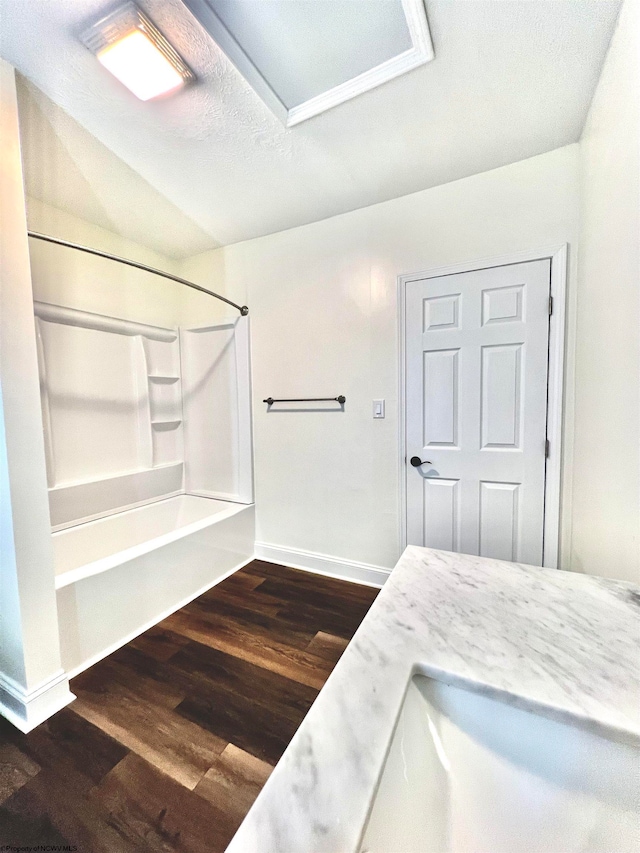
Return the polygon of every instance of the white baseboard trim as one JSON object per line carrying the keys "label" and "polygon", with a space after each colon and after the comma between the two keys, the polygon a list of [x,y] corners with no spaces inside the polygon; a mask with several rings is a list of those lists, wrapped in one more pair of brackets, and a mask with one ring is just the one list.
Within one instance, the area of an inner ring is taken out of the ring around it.
{"label": "white baseboard trim", "polygon": [[188,596],[164,611],[156,617],[142,625],[134,631],[117,640],[117,641],[74,668],[68,671],[67,675],[68,679],[72,679],[87,669],[113,653],[165,619],[214,587],[253,561],[255,556],[251,556]]}
{"label": "white baseboard trim", "polygon": [[374,587],[381,588],[387,579],[391,570],[372,565],[302,550],[273,545],[262,542],[255,542],[255,554],[257,559],[339,579]]}
{"label": "white baseboard trim", "polygon": [[68,678],[65,671],[61,670],[31,690],[26,690],[9,676],[0,673],[0,713],[22,732],[27,734],[51,716],[72,702],[76,697],[70,692]]}

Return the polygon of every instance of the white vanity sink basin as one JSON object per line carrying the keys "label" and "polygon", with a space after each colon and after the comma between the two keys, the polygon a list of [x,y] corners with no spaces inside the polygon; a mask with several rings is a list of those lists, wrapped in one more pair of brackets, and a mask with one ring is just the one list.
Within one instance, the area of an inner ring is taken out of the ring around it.
{"label": "white vanity sink basin", "polygon": [[640,751],[633,745],[608,739],[571,723],[556,721],[538,713],[418,674],[410,681],[360,848],[363,853],[528,853],[575,853],[585,851],[604,853],[637,853],[640,849]]}

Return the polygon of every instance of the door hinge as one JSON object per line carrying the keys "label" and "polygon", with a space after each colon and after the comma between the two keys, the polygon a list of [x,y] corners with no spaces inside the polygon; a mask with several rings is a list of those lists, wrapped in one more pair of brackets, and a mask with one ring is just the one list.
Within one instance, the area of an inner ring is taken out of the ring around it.
{"label": "door hinge", "polygon": [[553,313],[553,296],[550,295],[549,298],[548,309],[548,313],[550,317]]}
{"label": "door hinge", "polygon": [[550,442],[547,438],[547,440],[545,440],[545,458],[549,458],[550,454]]}

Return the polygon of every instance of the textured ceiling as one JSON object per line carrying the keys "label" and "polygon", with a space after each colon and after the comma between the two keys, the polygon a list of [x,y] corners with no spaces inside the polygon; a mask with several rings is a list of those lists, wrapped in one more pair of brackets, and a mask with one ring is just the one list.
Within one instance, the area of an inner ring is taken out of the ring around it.
{"label": "textured ceiling", "polygon": [[[194,223],[193,243],[206,248],[203,231],[213,247],[288,228],[487,170],[578,140],[619,9],[619,0],[427,0],[426,6],[435,50],[435,61],[293,128],[285,130],[178,0],[141,0],[140,5],[172,41],[199,76],[198,84],[165,101],[140,103],[105,72],[78,40],[77,33],[113,4],[99,0],[0,0],[0,54],[183,214]],[[107,178],[112,194],[126,201],[129,170],[115,168]],[[161,237],[170,242],[171,216],[163,226],[150,225],[148,243],[156,248]],[[82,173],[92,188],[100,167],[86,162]],[[146,210],[136,212],[142,224]]]}
{"label": "textured ceiling", "polygon": [[361,2],[338,0],[316,0],[304,2],[284,0],[202,0],[213,10],[287,108],[293,107],[357,76],[411,48],[412,42],[401,0],[368,0]]}

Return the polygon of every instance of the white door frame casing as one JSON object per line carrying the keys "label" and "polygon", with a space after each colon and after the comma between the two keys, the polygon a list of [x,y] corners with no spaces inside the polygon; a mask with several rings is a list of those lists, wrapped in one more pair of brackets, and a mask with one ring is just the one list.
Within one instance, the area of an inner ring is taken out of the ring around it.
{"label": "white door frame casing", "polygon": [[546,461],[543,566],[557,569],[559,558],[563,408],[568,244],[558,246],[471,261],[412,274],[403,274],[398,277],[399,400],[399,435],[400,537],[401,551],[407,546],[406,451],[406,348],[405,331],[406,309],[406,287],[411,282],[485,269],[547,259],[551,261],[550,295],[553,301],[553,310],[550,317],[547,391],[547,419],[546,436],[549,443],[549,453]]}

